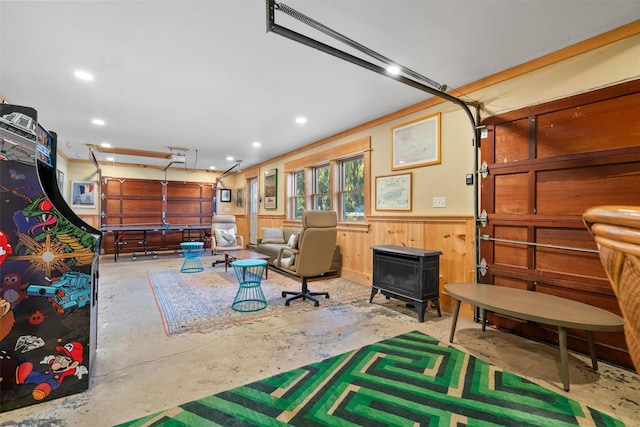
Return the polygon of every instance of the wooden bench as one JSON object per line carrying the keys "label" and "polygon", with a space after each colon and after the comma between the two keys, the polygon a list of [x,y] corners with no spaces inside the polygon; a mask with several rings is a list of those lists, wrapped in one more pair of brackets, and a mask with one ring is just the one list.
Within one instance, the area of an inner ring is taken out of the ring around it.
{"label": "wooden bench", "polygon": [[481,284],[459,283],[452,283],[445,286],[445,293],[456,300],[449,341],[453,342],[461,302],[466,302],[479,308],[483,332],[485,329],[486,311],[507,315],[515,318],[557,326],[558,331],[562,381],[565,390],[569,392],[569,380],[567,338],[566,328],[571,328],[585,330],[588,341],[593,370],[597,370],[597,359],[592,331],[623,331],[623,321],[621,317],[600,308],[564,298],[542,293],[506,287]]}

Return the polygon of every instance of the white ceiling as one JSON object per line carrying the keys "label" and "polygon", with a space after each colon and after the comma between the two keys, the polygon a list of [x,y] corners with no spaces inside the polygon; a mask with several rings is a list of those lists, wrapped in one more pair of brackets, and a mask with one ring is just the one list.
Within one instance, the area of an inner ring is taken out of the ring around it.
{"label": "white ceiling", "polygon": [[[68,158],[88,159],[88,144],[110,143],[116,147],[169,152],[169,147],[186,148],[186,167],[228,169],[236,162],[226,160],[227,155],[242,160],[242,169],[429,98],[428,94],[280,36],[266,31],[266,4],[264,0],[177,1],[0,1],[0,95],[10,103],[35,107],[43,126],[58,133],[58,147]],[[414,1],[392,0],[285,0],[286,5],[389,58],[452,89],[640,19],[640,1],[520,0],[436,0]],[[325,41],[321,34],[306,28],[279,12],[275,22]],[[117,155],[114,161],[164,166],[168,160]],[[93,82],[78,81],[73,74],[78,68],[93,73]],[[94,118],[103,118],[107,125],[98,128],[90,122]],[[299,114],[309,118],[305,126],[294,123]],[[108,153],[95,153],[99,161],[105,160]],[[257,149],[251,146],[255,140],[263,145]]]}

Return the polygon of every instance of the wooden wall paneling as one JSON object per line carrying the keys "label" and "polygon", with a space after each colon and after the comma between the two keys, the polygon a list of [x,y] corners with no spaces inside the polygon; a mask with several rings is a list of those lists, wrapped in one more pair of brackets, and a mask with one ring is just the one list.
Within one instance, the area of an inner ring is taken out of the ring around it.
{"label": "wooden wall paneling", "polygon": [[610,99],[551,112],[538,116],[537,143],[537,158],[556,157],[628,147],[637,146],[640,138],[640,121],[637,114],[640,109],[640,94],[632,94],[627,96]]}
{"label": "wooden wall paneling", "polygon": [[249,244],[249,219],[247,215],[236,215],[236,222],[237,234],[243,236],[244,240],[245,246]]}
{"label": "wooden wall paneling", "polygon": [[[259,215],[258,220],[258,238],[261,238],[261,228],[294,228],[289,224],[284,224],[284,217],[281,215]],[[301,227],[298,220],[295,227]]]}
{"label": "wooden wall paneling", "polygon": [[630,204],[635,205],[640,204],[640,173],[639,162],[633,163],[617,163],[595,166],[589,165],[538,172],[537,197],[537,212],[541,214],[567,214],[580,215],[589,207],[600,204]]}
{"label": "wooden wall paneling", "polygon": [[[482,140],[481,161],[487,162],[490,176],[481,180],[480,210],[488,212],[488,224],[479,231],[493,238],[534,243],[530,245],[496,241],[483,241],[480,246],[481,256],[488,261],[488,273],[479,281],[499,286],[515,287],[562,296],[596,306],[619,314],[619,308],[596,252],[588,252],[596,248],[595,243],[582,222],[582,213],[591,206],[606,204],[640,204],[640,122],[640,81],[531,107],[486,119],[490,137]],[[625,366],[632,367],[622,333],[597,334],[597,353],[602,359]],[[488,318],[498,326],[535,339],[557,343],[557,332],[554,328],[493,315]],[[584,353],[588,352],[585,335],[578,331],[570,331],[569,347]]]}
{"label": "wooden wall paneling", "polygon": [[[612,295],[611,288],[607,280],[603,269],[599,262],[593,262],[598,259],[597,253],[593,254],[558,248],[541,246],[536,248],[536,258],[535,269],[541,271],[560,273],[593,279],[602,279],[599,285],[607,289],[607,294]],[[533,241],[540,244],[574,248],[593,249],[593,239],[586,229],[582,228],[544,227],[535,227],[536,234]]]}
{"label": "wooden wall paneling", "polygon": [[525,160],[529,158],[529,146],[527,138],[529,131],[529,118],[525,118],[515,121],[503,123],[498,127],[494,128],[495,144],[494,156],[490,159],[492,163],[509,163],[517,161]]}
{"label": "wooden wall paneling", "polygon": [[[521,244],[509,242],[497,241],[493,246],[493,262],[497,265],[511,266],[518,268],[528,268],[527,262],[528,256],[527,252],[529,248],[528,246]],[[496,225],[493,229],[493,237],[500,239],[514,241],[528,241],[528,227],[505,225]]]}
{"label": "wooden wall paneling", "polygon": [[353,227],[351,223],[343,227],[340,223],[338,227],[337,243],[341,249],[341,259],[342,267],[340,273],[342,277],[364,285],[370,286],[372,278],[372,265],[371,261],[372,253],[368,239],[368,227],[364,226]]}

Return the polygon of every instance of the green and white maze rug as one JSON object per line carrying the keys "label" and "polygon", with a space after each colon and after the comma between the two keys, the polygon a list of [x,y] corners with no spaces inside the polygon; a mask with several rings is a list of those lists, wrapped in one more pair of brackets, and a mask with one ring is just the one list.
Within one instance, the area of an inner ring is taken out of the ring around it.
{"label": "green and white maze rug", "polygon": [[624,426],[622,422],[605,414],[451,347],[418,331],[414,331],[340,355],[182,405],[178,407],[123,424],[123,426],[196,426],[209,425],[232,426],[275,426],[282,425],[311,426],[514,426]]}

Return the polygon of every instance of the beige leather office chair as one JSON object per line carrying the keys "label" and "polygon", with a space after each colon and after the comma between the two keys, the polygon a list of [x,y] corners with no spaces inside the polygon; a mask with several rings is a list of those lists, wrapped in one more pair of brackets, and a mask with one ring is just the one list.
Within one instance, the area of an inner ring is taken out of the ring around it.
{"label": "beige leather office chair", "polygon": [[601,261],[611,283],[621,309],[625,326],[625,336],[631,357],[636,369],[640,374],[640,207],[634,206],[599,206],[588,209],[583,215],[583,220],[594,237],[598,247]]}
{"label": "beige leather office chair", "polygon": [[243,236],[237,234],[236,219],[234,215],[215,215],[212,217],[211,236],[211,254],[227,251],[244,249],[244,245]]}
{"label": "beige leather office chair", "polygon": [[279,250],[278,256],[274,262],[275,266],[289,273],[300,277],[302,282],[302,291],[282,291],[282,297],[293,295],[285,300],[285,305],[289,306],[291,301],[298,299],[314,301],[314,306],[319,306],[319,300],[314,297],[323,295],[329,299],[329,292],[312,292],[308,290],[307,279],[328,272],[331,268],[337,237],[337,214],[333,211],[305,211],[302,218],[303,228],[298,238],[297,248],[286,247]]}

